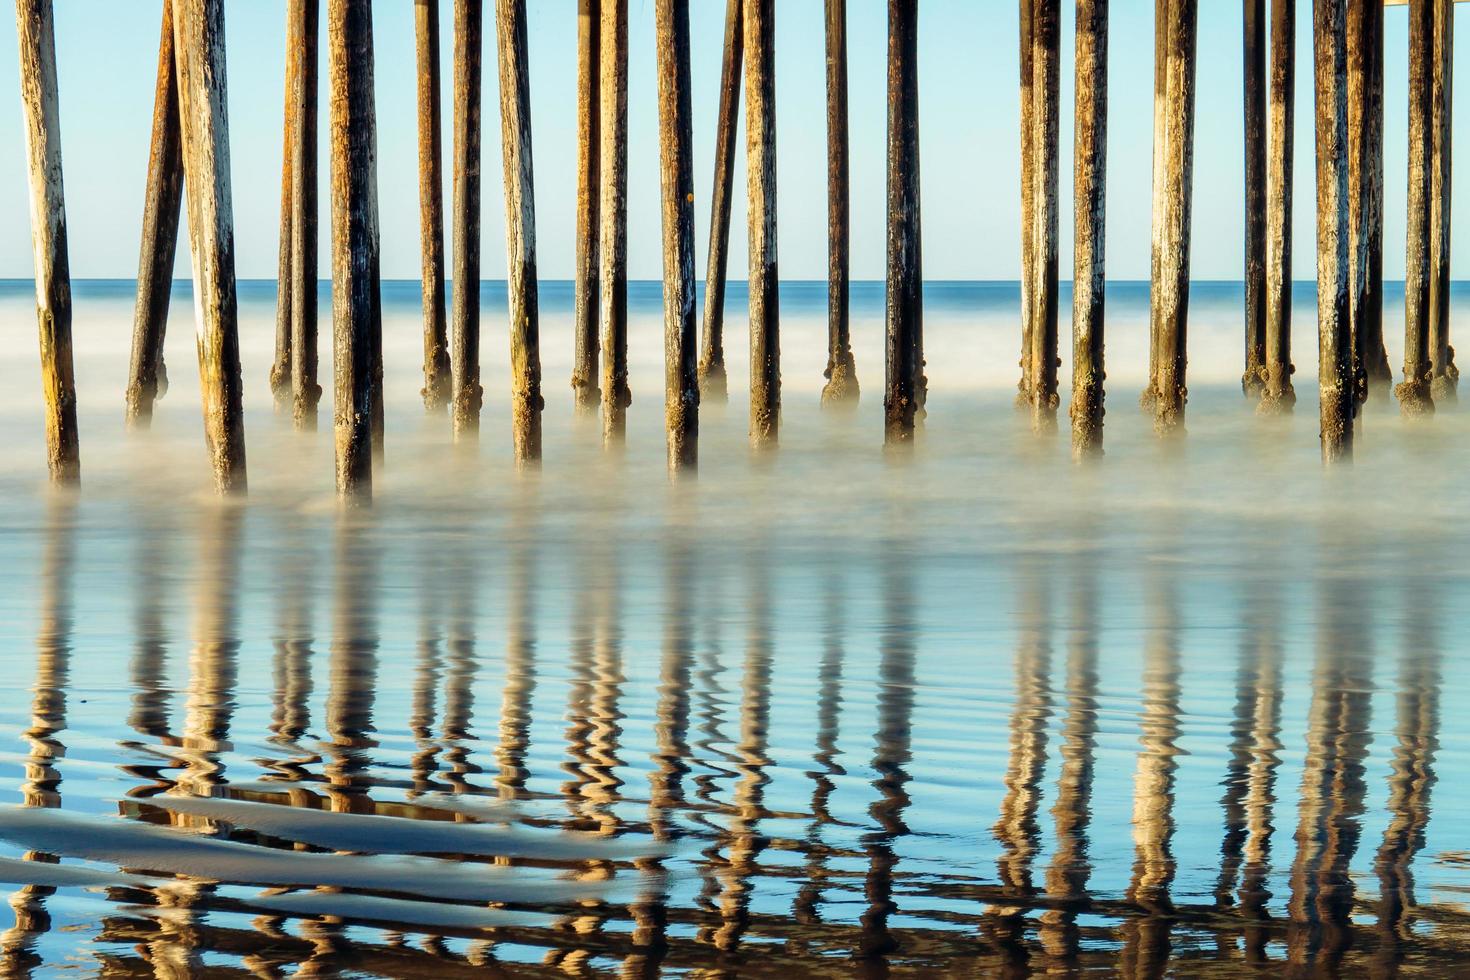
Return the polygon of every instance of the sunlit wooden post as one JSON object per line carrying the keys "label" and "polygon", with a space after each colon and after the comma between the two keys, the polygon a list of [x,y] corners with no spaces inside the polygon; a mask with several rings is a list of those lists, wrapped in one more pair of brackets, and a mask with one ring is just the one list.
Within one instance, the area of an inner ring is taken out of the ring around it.
{"label": "sunlit wooden post", "polygon": [[290,281],[281,285],[290,291],[290,374],[294,424],[298,429],[315,430],[321,391],[318,381],[318,322],[317,281],[318,226],[317,154],[318,132],[318,36],[319,14],[317,0],[290,0],[288,11],[292,21],[288,57],[290,61],[289,157],[291,178]]}
{"label": "sunlit wooden post", "polygon": [[1292,376],[1295,369],[1291,359],[1292,257],[1291,225],[1293,204],[1295,0],[1271,0],[1270,86],[1268,112],[1269,143],[1267,151],[1265,373],[1258,411],[1264,414],[1288,413],[1296,402]]}
{"label": "sunlit wooden post", "polygon": [[1454,0],[1433,0],[1434,37],[1432,49],[1431,124],[1432,130],[1431,157],[1429,341],[1431,365],[1431,396],[1437,405],[1455,402],[1459,371],[1454,363],[1454,351],[1449,342],[1450,312],[1452,157],[1452,103]]}
{"label": "sunlit wooden post", "polygon": [[1060,111],[1060,0],[1032,0],[1030,33],[1032,45],[1031,127],[1022,133],[1022,139],[1030,143],[1033,187],[1029,200],[1030,210],[1023,213],[1023,221],[1031,226],[1030,313],[1030,349],[1022,354],[1029,359],[1029,402],[1033,431],[1054,430],[1056,422],[1058,365],[1058,142]]}
{"label": "sunlit wooden post", "polygon": [[574,351],[571,384],[577,414],[585,414],[596,410],[599,404],[598,369],[599,286],[598,281],[599,123],[599,0],[579,0],[577,24],[577,61],[578,135],[576,229],[573,283],[574,287],[573,308]]}
{"label": "sunlit wooden post", "polygon": [[1405,279],[1405,339],[1403,380],[1396,388],[1402,414],[1414,417],[1434,412],[1430,389],[1431,361],[1429,316],[1430,312],[1431,159],[1432,131],[1431,123],[1434,19],[1433,0],[1410,0],[1408,12],[1408,158],[1407,229]]}
{"label": "sunlit wooden post", "polygon": [[146,428],[151,422],[154,404],[166,391],[168,386],[163,351],[178,232],[183,185],[176,67],[174,55],[172,1],[164,0],[148,168],[146,179],[134,323],[124,419],[129,427]]}
{"label": "sunlit wooden post", "polygon": [[181,134],[191,245],[205,435],[216,486],[221,493],[246,489],[246,462],[239,349],[229,153],[223,0],[174,0],[175,45],[179,82]]}
{"label": "sunlit wooden post", "polygon": [[1102,452],[1104,397],[1105,220],[1107,120],[1108,0],[1077,0],[1075,42],[1074,200],[1073,352],[1072,402],[1070,410],[1073,455],[1078,458]]}
{"label": "sunlit wooden post", "polygon": [[1265,359],[1266,239],[1266,135],[1267,123],[1266,42],[1266,0],[1243,0],[1244,199],[1245,251],[1244,260],[1244,369],[1241,386],[1247,397],[1258,397],[1264,382]]}
{"label": "sunlit wooden post", "polygon": [[541,458],[541,413],[542,407],[534,200],[525,0],[496,0],[496,30],[499,72],[506,212],[510,343],[512,433],[515,460],[521,464]]}
{"label": "sunlit wooden post", "polygon": [[1034,387],[1032,351],[1035,314],[1035,242],[1036,142],[1032,137],[1035,128],[1034,59],[1035,50],[1034,39],[1037,0],[1020,0],[1019,11],[1020,173],[1021,245],[1020,294],[1021,341],[1019,362],[1020,372],[1016,405],[1018,410],[1030,406]]}
{"label": "sunlit wooden post", "polygon": [[376,154],[373,45],[371,0],[331,0],[328,10],[332,224],[333,240],[334,386],[337,489],[341,495],[370,495],[372,489],[374,402],[381,397],[374,378],[374,332],[377,310],[379,233],[376,194]]}
{"label": "sunlit wooden post", "polygon": [[427,412],[442,412],[451,401],[453,391],[447,331],[445,296],[444,226],[442,200],[442,137],[441,112],[439,0],[415,0],[420,218],[421,236],[422,297],[424,322],[424,386],[421,392]]}
{"label": "sunlit wooden post", "polygon": [[917,46],[917,0],[888,0],[888,73],[887,202],[888,211],[887,252],[885,442],[889,447],[912,443],[917,422],[922,416],[925,391],[922,328],[922,285]]}
{"label": "sunlit wooden post", "polygon": [[602,416],[604,445],[620,445],[624,437],[626,410],[631,401],[627,372],[627,258],[626,231],[628,50],[627,45],[627,0],[600,0],[599,78],[599,154],[600,286],[602,366]]}
{"label": "sunlit wooden post", "polygon": [[1164,436],[1183,430],[1186,399],[1187,329],[1189,282],[1197,0],[1157,0],[1159,8],[1167,8],[1164,81],[1165,99],[1162,115],[1162,131],[1155,130],[1155,142],[1163,140],[1161,206],[1154,214],[1159,246],[1159,268],[1151,290],[1158,296],[1151,339],[1156,347],[1152,405],[1156,432]]}
{"label": "sunlit wooden post", "polygon": [[850,248],[848,98],[846,23],[846,0],[826,0],[826,71],[828,178],[828,362],[823,376],[828,380],[822,391],[822,405],[851,406],[856,404],[860,393],[850,341],[849,304]]}
{"label": "sunlit wooden post", "polygon": [[1346,6],[1349,0],[1313,0],[1317,197],[1317,279],[1319,354],[1320,435],[1324,463],[1352,458],[1353,418],[1358,403],[1350,320],[1348,247],[1349,243],[1348,191]]}
{"label": "sunlit wooden post", "polygon": [[750,402],[749,440],[755,449],[776,444],[780,422],[780,363],[777,243],[775,84],[775,0],[745,0],[743,29],[745,56],[749,256]]}
{"label": "sunlit wooden post", "polygon": [[45,400],[48,468],[53,482],[72,483],[81,478],[71,331],[71,298],[59,122],[59,110],[51,0],[16,0],[22,104],[24,116],[43,390]]}
{"label": "sunlit wooden post", "polygon": [[301,40],[299,11],[288,2],[286,17],[286,69],[284,87],[282,158],[280,195],[276,322],[274,355],[268,378],[276,413],[290,412],[292,405],[292,329],[291,300],[292,253],[291,244],[294,216],[292,205],[293,173],[292,139],[296,106],[295,98],[297,87],[295,73],[301,69],[299,55]]}
{"label": "sunlit wooden post", "polygon": [[455,441],[477,439],[483,391],[480,381],[480,312],[479,291],[480,269],[480,234],[481,100],[483,0],[454,0],[453,109],[453,285],[450,333],[453,398],[451,412]]}
{"label": "sunlit wooden post", "polygon": [[1383,4],[1369,0],[1356,0],[1348,5],[1347,39],[1348,51],[1348,122],[1351,322],[1360,399],[1366,400],[1373,391],[1385,395],[1392,381],[1382,330],[1383,293],[1382,266],[1383,196]]}
{"label": "sunlit wooden post", "polygon": [[668,465],[672,471],[696,465],[698,456],[698,339],[696,329],[694,285],[694,205],[692,163],[693,148],[690,69],[688,0],[657,0],[655,10],[657,46],[664,287],[665,404]]}
{"label": "sunlit wooden post", "polygon": [[703,322],[702,352],[699,367],[702,401],[723,404],[727,399],[727,377],[724,358],[723,329],[736,132],[744,54],[743,19],[743,0],[727,0],[715,157]]}

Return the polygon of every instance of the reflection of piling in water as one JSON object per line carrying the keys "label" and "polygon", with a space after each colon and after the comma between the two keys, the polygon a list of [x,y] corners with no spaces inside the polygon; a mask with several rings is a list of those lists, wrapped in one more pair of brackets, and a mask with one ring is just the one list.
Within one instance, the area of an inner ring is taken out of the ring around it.
{"label": "reflection of piling in water", "polygon": [[816,750],[813,755],[813,769],[807,773],[812,781],[811,818],[805,841],[807,856],[803,883],[793,903],[793,913],[798,922],[813,924],[820,922],[819,907],[823,898],[823,885],[827,876],[826,861],[829,849],[822,837],[823,827],[833,819],[828,802],[835,787],[833,777],[845,774],[844,768],[836,761],[838,755],[837,738],[842,704],[841,685],[847,626],[846,621],[845,584],[841,572],[833,569],[824,576],[824,630],[823,652],[819,668],[816,714]]}
{"label": "reflection of piling in water", "polygon": [[329,686],[325,708],[325,724],[330,756],[324,769],[333,812],[372,812],[371,781],[365,772],[371,764],[370,751],[375,746],[373,716],[377,677],[379,637],[378,624],[380,544],[372,538],[373,529],[345,513],[338,522],[334,561],[332,640],[329,665]]}
{"label": "reflection of piling in water", "polygon": [[710,226],[699,376],[702,400],[721,405],[727,400],[727,380],[724,357],[723,328],[736,131],[744,55],[743,18],[743,0],[727,0],[721,74]]}
{"label": "reflection of piling in water", "polygon": [[[193,637],[183,732],[185,768],[178,781],[179,788],[198,796],[210,796],[225,780],[225,766],[221,756],[231,748],[228,739],[233,718],[240,643],[238,629],[239,559],[244,513],[232,505],[219,505],[207,512],[199,529],[200,544],[194,614]],[[184,826],[196,825],[190,817],[176,816],[172,819]]]}
{"label": "reflection of piling in water", "polygon": [[286,743],[293,743],[305,734],[310,724],[309,700],[312,692],[312,611],[314,602],[312,536],[297,526],[287,528],[277,582],[277,624],[273,665],[274,686],[270,727],[273,739]]}
{"label": "reflection of piling in water", "polygon": [[433,736],[438,707],[438,688],[443,672],[443,632],[441,624],[444,617],[443,589],[447,584],[446,578],[438,569],[438,562],[431,556],[429,547],[425,547],[419,558],[422,571],[418,592],[419,635],[408,726],[416,746],[409,762],[414,794],[441,789],[434,779],[440,747]]}
{"label": "reflection of piling in water", "polygon": [[[573,778],[561,787],[574,814],[594,821],[607,833],[617,830],[618,821],[611,807],[618,799],[622,782],[614,773],[623,763],[617,755],[621,729],[622,644],[621,597],[615,570],[610,575],[594,574],[577,590],[578,626],[572,641],[567,733],[568,751],[572,761],[564,767]],[[616,569],[616,562],[593,559],[589,564],[599,571]]]}
{"label": "reflection of piling in water", "polygon": [[151,421],[155,401],[163,396],[168,386],[163,350],[177,242],[183,186],[177,80],[174,52],[172,0],[164,0],[149,157],[146,179],[134,323],[124,419],[130,427],[147,428]]}
{"label": "reflection of piling in water", "polygon": [[472,545],[461,533],[455,533],[447,563],[446,582],[449,598],[442,736],[444,743],[442,774],[457,793],[476,789],[468,778],[481,772],[481,767],[470,758],[470,744],[473,740],[474,686],[478,671],[477,638],[479,567],[473,556]]}
{"label": "reflection of piling in water", "polygon": [[163,616],[163,601],[169,588],[164,570],[168,567],[168,551],[164,543],[172,538],[172,528],[163,520],[161,511],[149,507],[138,524],[135,540],[137,550],[133,560],[134,652],[130,665],[131,707],[127,721],[127,725],[146,738],[159,742],[175,743],[168,720],[167,655],[168,651]]}
{"label": "reflection of piling in water", "polygon": [[535,594],[536,563],[534,526],[519,516],[510,531],[516,537],[511,546],[509,591],[507,597],[505,672],[499,726],[499,742],[494,753],[499,770],[494,781],[501,799],[519,799],[524,793],[526,780],[529,775],[526,762],[530,739],[531,701],[535,686],[536,621]]}

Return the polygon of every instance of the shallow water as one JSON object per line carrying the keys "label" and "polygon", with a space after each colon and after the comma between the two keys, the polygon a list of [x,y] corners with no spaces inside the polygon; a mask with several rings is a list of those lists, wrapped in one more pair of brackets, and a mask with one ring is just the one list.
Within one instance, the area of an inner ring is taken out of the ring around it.
{"label": "shallow water", "polygon": [[[131,292],[121,284],[82,284],[76,309],[85,486],[74,496],[44,490],[31,351],[1,358],[0,648],[11,680],[0,692],[0,871],[16,921],[0,938],[7,972],[310,974],[452,977],[492,965],[539,974],[855,975],[1111,970],[1137,976],[1261,970],[1442,976],[1470,969],[1470,722],[1467,454],[1464,412],[1409,426],[1388,409],[1367,413],[1355,466],[1326,472],[1318,462],[1309,364],[1295,418],[1257,420],[1235,390],[1239,285],[1196,285],[1189,434],[1181,446],[1159,446],[1135,405],[1146,295],[1125,283],[1111,295],[1109,454],[1092,467],[1069,462],[1065,435],[1037,440],[1011,410],[1015,287],[940,285],[929,294],[930,419],[913,458],[883,456],[877,344],[881,288],[855,295],[862,409],[851,419],[818,411],[824,317],[820,286],[785,290],[786,401],[780,451],[749,457],[743,398],[703,416],[699,478],[671,485],[664,470],[656,287],[635,286],[629,446],[610,456],[570,413],[566,290],[545,285],[546,462],[539,472],[514,472],[503,410],[502,294],[485,289],[487,417],[477,453],[452,453],[443,423],[417,409],[417,292],[402,283],[387,288],[389,459],[371,510],[341,512],[331,492],[331,434],[297,437],[274,424],[265,387],[272,314],[269,284],[242,288],[251,492],[241,504],[213,500],[201,446],[185,291],[179,294],[169,351],[173,385],[151,434],[124,438],[120,411]],[[0,314],[17,336],[32,329],[25,290],[0,287]],[[739,295],[730,322],[732,387],[744,377]],[[1298,290],[1299,342],[1310,344],[1311,290]]]}

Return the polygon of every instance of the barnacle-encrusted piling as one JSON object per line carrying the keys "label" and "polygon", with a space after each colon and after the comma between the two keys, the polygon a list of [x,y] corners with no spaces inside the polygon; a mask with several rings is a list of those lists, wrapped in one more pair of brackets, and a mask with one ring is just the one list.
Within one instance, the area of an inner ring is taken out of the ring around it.
{"label": "barnacle-encrusted piling", "polygon": [[885,442],[889,447],[913,443],[917,421],[922,418],[925,390],[922,327],[922,281],[917,46],[917,0],[888,0],[888,77],[887,196],[888,203],[885,374]]}
{"label": "barnacle-encrusted piling", "polygon": [[702,344],[699,372],[702,400],[722,404],[727,400],[727,376],[724,359],[723,328],[736,131],[744,56],[743,0],[727,0],[711,209],[710,235],[708,248]]}
{"label": "barnacle-encrusted piling", "polygon": [[1108,21],[1108,0],[1077,0],[1075,42],[1074,194],[1073,353],[1072,400],[1070,411],[1073,455],[1079,457],[1101,453],[1103,441],[1104,379],[1105,208],[1106,188]]}

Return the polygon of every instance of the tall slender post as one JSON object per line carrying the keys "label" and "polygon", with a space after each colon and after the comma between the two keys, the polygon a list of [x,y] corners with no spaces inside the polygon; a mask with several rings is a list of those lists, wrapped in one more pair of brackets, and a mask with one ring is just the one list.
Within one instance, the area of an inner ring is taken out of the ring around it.
{"label": "tall slender post", "polygon": [[71,331],[71,299],[59,123],[59,110],[51,0],[16,0],[22,101],[24,116],[43,390],[46,406],[47,460],[52,481],[72,484],[81,478]]}
{"label": "tall slender post", "polygon": [[1317,200],[1317,275],[1321,452],[1324,462],[1352,459],[1353,418],[1359,401],[1351,332],[1348,253],[1349,237],[1348,191],[1346,6],[1349,0],[1314,0],[1314,39]]}
{"label": "tall slender post", "polygon": [[521,464],[541,458],[541,374],[539,340],[535,222],[525,0],[496,0],[496,30],[499,71],[506,212],[510,340],[512,433],[515,459]]}
{"label": "tall slender post", "polygon": [[826,62],[828,177],[828,361],[824,376],[827,380],[822,393],[823,405],[856,405],[860,393],[850,341],[849,310],[849,158],[846,29],[846,0],[826,0]]}
{"label": "tall slender post", "polygon": [[1020,313],[1022,333],[1019,364],[1020,374],[1016,404],[1019,409],[1030,405],[1034,387],[1032,352],[1035,315],[1035,242],[1036,142],[1033,137],[1035,126],[1034,72],[1036,0],[1020,0],[1019,13],[1020,166],[1021,240]]}
{"label": "tall slender post", "polygon": [[756,449],[776,443],[780,424],[780,364],[777,242],[775,86],[775,0],[746,0],[744,9],[749,251],[750,405],[750,442]]}
{"label": "tall slender post", "polygon": [[337,488],[340,495],[371,495],[373,470],[373,403],[381,397],[374,383],[373,329],[377,307],[379,234],[376,193],[376,144],[373,82],[374,70],[371,0],[330,0],[328,10],[332,223],[333,238],[334,400]]}
{"label": "tall slender post", "polygon": [[1104,404],[1104,333],[1108,27],[1108,0],[1078,0],[1076,8],[1075,53],[1074,197],[1073,356],[1072,400],[1071,409],[1073,455],[1079,458],[1102,452]]}
{"label": "tall slender post", "polygon": [[295,98],[297,87],[295,74],[300,68],[299,52],[301,40],[299,32],[301,22],[297,12],[288,2],[286,16],[286,58],[284,91],[277,290],[275,348],[269,378],[275,410],[278,414],[290,410],[292,403],[292,287],[292,237],[294,210],[292,206],[293,172],[292,138],[297,104]]}
{"label": "tall slender post", "polygon": [[1151,253],[1149,302],[1150,306],[1149,320],[1150,326],[1148,381],[1140,398],[1140,405],[1146,411],[1152,411],[1156,401],[1155,379],[1158,372],[1159,345],[1158,338],[1160,291],[1153,286],[1160,278],[1162,216],[1166,181],[1164,133],[1168,95],[1168,32],[1171,5],[1169,0],[1154,0],[1154,34],[1153,137],[1151,180]]}
{"label": "tall slender post", "polygon": [[1431,364],[1431,396],[1439,406],[1455,401],[1459,372],[1454,363],[1454,351],[1449,342],[1450,316],[1450,274],[1452,170],[1452,105],[1454,0],[1433,0],[1434,35],[1433,53],[1431,165],[1429,341]]}
{"label": "tall slender post", "polygon": [[657,47],[664,284],[665,400],[668,464],[673,471],[697,464],[699,399],[694,284],[694,213],[688,0],[657,0],[655,10]]}
{"label": "tall slender post", "polygon": [[1392,380],[1382,333],[1383,119],[1383,4],[1372,2],[1350,2],[1347,15],[1348,87],[1349,233],[1351,323],[1360,400],[1366,400],[1373,391],[1384,395]]}
{"label": "tall slender post", "polygon": [[711,209],[710,232],[707,263],[702,349],[699,370],[702,400],[723,404],[727,399],[727,377],[724,358],[723,325],[736,132],[744,55],[743,0],[727,0]]}
{"label": "tall slender post", "polygon": [[223,0],[174,0],[175,46],[179,80],[181,133],[191,245],[205,437],[217,489],[222,493],[246,490],[246,461],[238,332],[228,128]]}
{"label": "tall slender post", "polygon": [[1247,397],[1258,397],[1264,382],[1265,359],[1266,279],[1266,134],[1267,122],[1266,45],[1266,0],[1243,0],[1243,55],[1245,246],[1244,262],[1245,322],[1243,390]]}
{"label": "tall slender post", "polygon": [[571,383],[577,414],[585,414],[596,410],[600,401],[598,382],[598,236],[599,66],[599,0],[579,0],[577,30],[578,153],[577,164],[577,198],[573,314],[574,353]]}
{"label": "tall slender post", "polygon": [[164,0],[149,160],[146,180],[133,333],[124,419],[129,427],[146,428],[150,424],[155,401],[165,393],[168,386],[163,351],[182,199],[183,177],[180,142],[178,93],[174,51],[172,1]]}
{"label": "tall slender post", "polygon": [[450,335],[453,396],[452,419],[455,441],[477,439],[483,391],[480,381],[479,351],[480,347],[480,247],[481,85],[483,0],[454,0],[454,100],[453,115],[454,167],[453,190],[453,285]]}
{"label": "tall slender post", "polygon": [[1040,432],[1055,429],[1058,400],[1058,209],[1060,89],[1060,0],[1035,0],[1031,33],[1033,45],[1032,129],[1023,136],[1033,142],[1034,190],[1032,196],[1032,277],[1030,370],[1030,405],[1033,430]]}
{"label": "tall slender post", "polygon": [[631,401],[627,373],[626,227],[627,99],[628,62],[627,43],[627,0],[600,0],[599,80],[600,256],[603,433],[605,445],[614,446],[623,441],[626,410]]}
{"label": "tall slender post", "polygon": [[1182,431],[1186,399],[1187,327],[1191,214],[1197,0],[1158,0],[1158,5],[1168,7],[1163,132],[1155,132],[1155,141],[1164,140],[1162,208],[1154,214],[1159,242],[1159,269],[1152,291],[1158,296],[1152,340],[1156,347],[1153,410],[1156,431],[1163,436]]}
{"label": "tall slender post", "polygon": [[1263,414],[1289,412],[1296,401],[1291,377],[1295,369],[1291,359],[1291,220],[1293,204],[1295,0],[1271,0],[1270,86],[1268,116],[1269,134],[1267,188],[1265,375],[1258,411]]}
{"label": "tall slender post", "polygon": [[291,333],[290,370],[294,425],[299,429],[315,431],[321,388],[318,383],[317,262],[318,243],[317,136],[318,104],[318,35],[319,13],[317,0],[290,0],[287,11],[292,20],[288,78],[291,90],[289,157],[291,161],[290,310]]}
{"label": "tall slender post", "polygon": [[417,73],[418,143],[424,335],[424,386],[421,392],[426,411],[440,413],[451,401],[453,391],[446,320],[444,262],[444,226],[442,204],[442,159],[439,0],[415,0],[415,18]]}
{"label": "tall slender post", "polygon": [[888,215],[887,252],[885,443],[890,447],[913,443],[917,421],[922,418],[925,391],[922,328],[922,279],[917,45],[917,0],[888,0],[888,77],[887,198]]}
{"label": "tall slender post", "polygon": [[1405,338],[1403,380],[1396,388],[1402,414],[1412,416],[1431,414],[1434,408],[1431,395],[1430,294],[1431,177],[1430,173],[1434,18],[1433,0],[1410,0],[1408,14],[1409,72],[1407,228],[1405,279]]}

